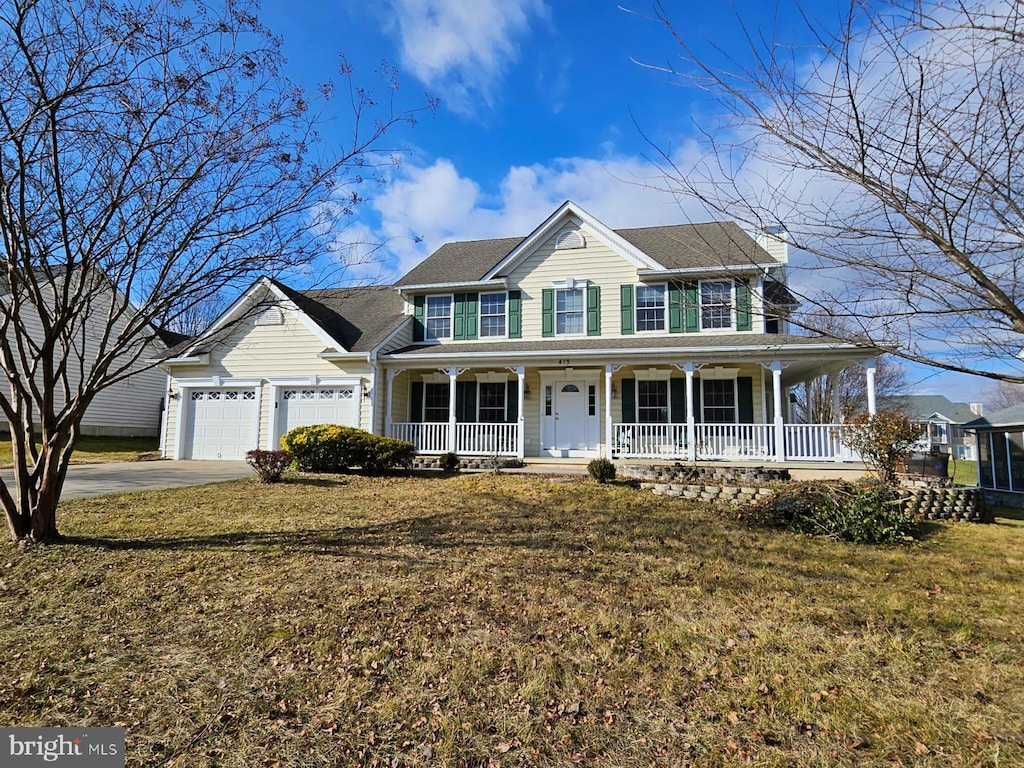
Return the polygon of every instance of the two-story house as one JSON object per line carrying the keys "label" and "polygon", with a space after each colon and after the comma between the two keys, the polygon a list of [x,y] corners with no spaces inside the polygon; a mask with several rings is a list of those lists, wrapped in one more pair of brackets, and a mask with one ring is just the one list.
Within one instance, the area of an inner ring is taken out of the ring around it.
{"label": "two-story house", "polygon": [[838,440],[839,425],[786,424],[787,387],[857,361],[863,362],[873,411],[873,350],[823,337],[790,334],[788,312],[796,304],[786,287],[787,246],[784,232],[766,233],[759,244],[732,222],[612,230],[572,202],[565,202],[528,236],[446,244],[390,287],[297,292],[271,280],[260,281],[227,312],[211,333],[182,347],[168,360],[170,404],[165,425],[164,451],[169,456],[239,458],[248,447],[273,447],[287,428],[317,421],[350,424],[411,441],[421,453],[523,457],[808,460],[834,461],[852,457]]}

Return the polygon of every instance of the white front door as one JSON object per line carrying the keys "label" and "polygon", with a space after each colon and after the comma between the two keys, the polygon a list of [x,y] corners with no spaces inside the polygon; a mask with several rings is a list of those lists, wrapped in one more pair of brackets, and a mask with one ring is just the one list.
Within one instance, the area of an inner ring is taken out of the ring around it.
{"label": "white front door", "polygon": [[579,451],[587,449],[587,387],[583,381],[576,382],[561,382],[555,384],[554,402],[555,412],[555,448],[564,451]]}

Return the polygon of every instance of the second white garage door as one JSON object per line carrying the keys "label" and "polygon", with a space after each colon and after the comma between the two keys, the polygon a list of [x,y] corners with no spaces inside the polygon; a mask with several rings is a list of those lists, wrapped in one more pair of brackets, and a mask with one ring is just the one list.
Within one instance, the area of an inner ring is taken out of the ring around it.
{"label": "second white garage door", "polygon": [[334,424],[359,427],[358,399],[354,385],[342,385],[310,388],[286,388],[281,391],[279,419],[279,431],[281,435],[296,427],[320,424]]}

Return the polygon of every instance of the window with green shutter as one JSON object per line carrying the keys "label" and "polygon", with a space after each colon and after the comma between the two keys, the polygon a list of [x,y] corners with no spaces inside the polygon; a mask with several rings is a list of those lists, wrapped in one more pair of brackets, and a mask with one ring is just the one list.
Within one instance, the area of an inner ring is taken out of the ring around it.
{"label": "window with green shutter", "polygon": [[522,338],[522,314],[521,307],[522,305],[521,290],[510,290],[508,293],[508,338]]}
{"label": "window with green shutter", "polygon": [[624,335],[632,335],[634,332],[634,286],[631,284],[621,286],[621,296],[620,300],[621,314],[621,333]]}
{"label": "window with green shutter", "polygon": [[426,297],[423,295],[417,295],[413,297],[414,313],[413,340],[417,342],[421,342],[425,340],[425,303]]}
{"label": "window with green shutter", "polygon": [[683,284],[685,324],[683,329],[688,333],[697,332],[700,330],[700,319],[698,299],[698,285],[696,281],[688,281]]}
{"label": "window with green shutter", "polygon": [[750,331],[752,327],[751,304],[751,296],[748,282],[738,279],[735,284],[736,318],[736,331]]}
{"label": "window with green shutter", "polygon": [[546,288],[542,290],[542,336],[547,337],[554,336],[554,288]]}

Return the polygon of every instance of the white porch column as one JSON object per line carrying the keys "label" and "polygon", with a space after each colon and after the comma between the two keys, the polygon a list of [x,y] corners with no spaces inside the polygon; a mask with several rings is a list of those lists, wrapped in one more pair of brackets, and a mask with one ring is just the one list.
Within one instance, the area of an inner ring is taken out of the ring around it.
{"label": "white porch column", "polygon": [[605,429],[606,437],[605,454],[607,459],[611,460],[613,456],[614,434],[614,430],[612,410],[612,387],[613,365],[609,363],[605,365]]}
{"label": "white porch column", "polygon": [[386,394],[385,429],[385,436],[392,437],[393,409],[393,381],[399,372],[397,369],[388,369],[386,372]]}
{"label": "white porch column", "polygon": [[775,450],[775,460],[782,463],[785,459],[785,435],[783,409],[783,394],[781,380],[783,366],[780,360],[771,361],[770,368],[772,375],[773,400],[774,418]]}
{"label": "white porch column", "polygon": [[516,367],[515,371],[518,379],[518,414],[517,437],[517,457],[521,462],[525,456],[525,367],[521,365]]}
{"label": "white porch column", "polygon": [[868,413],[872,416],[876,415],[877,411],[876,406],[875,381],[876,367],[875,360],[864,361],[864,366],[866,374],[866,389]]}
{"label": "white porch column", "polygon": [[692,362],[686,362],[684,366],[686,393],[686,442],[687,446],[686,457],[688,461],[695,461],[697,456],[696,435],[696,425],[694,409],[694,377],[695,367]]}
{"label": "white porch column", "polygon": [[448,435],[448,452],[456,452],[456,381],[458,374],[458,368],[452,367],[447,369],[447,373],[449,377],[449,412]]}

